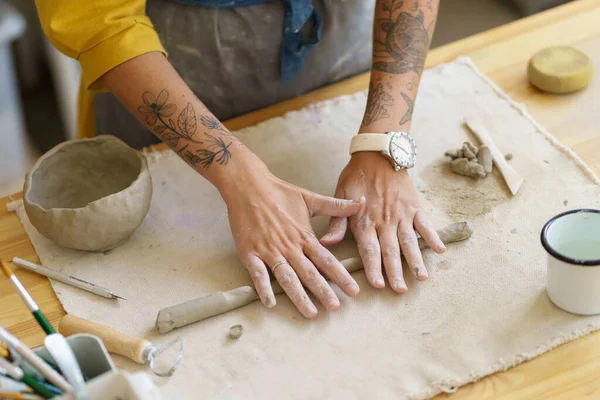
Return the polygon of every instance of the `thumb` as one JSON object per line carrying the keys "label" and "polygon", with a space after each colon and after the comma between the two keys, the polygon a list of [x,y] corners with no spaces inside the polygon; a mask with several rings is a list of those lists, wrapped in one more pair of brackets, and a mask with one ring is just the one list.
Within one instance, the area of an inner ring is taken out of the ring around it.
{"label": "thumb", "polygon": [[308,199],[307,204],[311,215],[325,215],[335,217],[349,217],[354,215],[362,209],[366,201],[364,196],[358,201],[337,198],[319,195],[320,194],[311,193]]}

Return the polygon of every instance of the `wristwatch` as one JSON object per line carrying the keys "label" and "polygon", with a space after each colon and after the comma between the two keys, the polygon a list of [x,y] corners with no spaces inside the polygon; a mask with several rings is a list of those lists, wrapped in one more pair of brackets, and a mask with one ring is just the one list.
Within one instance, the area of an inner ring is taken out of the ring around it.
{"label": "wristwatch", "polygon": [[409,133],[400,131],[401,132],[371,133],[363,133],[353,136],[350,147],[350,154],[361,151],[379,151],[384,157],[388,158],[396,171],[413,167],[416,161],[417,147],[413,137]]}

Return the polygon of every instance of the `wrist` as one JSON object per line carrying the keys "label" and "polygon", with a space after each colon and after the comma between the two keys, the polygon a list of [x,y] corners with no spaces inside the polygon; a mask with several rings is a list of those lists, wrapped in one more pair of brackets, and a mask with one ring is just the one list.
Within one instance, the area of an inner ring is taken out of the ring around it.
{"label": "wrist", "polygon": [[219,174],[210,179],[220,193],[226,203],[234,197],[238,196],[240,192],[247,192],[249,187],[263,181],[267,178],[272,176],[266,165],[253,153],[246,148],[243,149],[246,150],[238,153],[242,153],[228,164],[226,168],[222,168]]}
{"label": "wrist", "polygon": [[357,134],[374,133],[384,133],[392,131],[401,131],[405,132],[410,133],[411,125],[409,121],[399,127],[395,126],[392,127],[383,125],[372,127],[365,127],[362,123]]}

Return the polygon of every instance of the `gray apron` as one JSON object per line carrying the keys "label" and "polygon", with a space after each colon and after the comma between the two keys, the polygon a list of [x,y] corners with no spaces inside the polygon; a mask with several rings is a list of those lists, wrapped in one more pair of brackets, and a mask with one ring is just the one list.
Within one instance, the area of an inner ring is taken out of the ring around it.
{"label": "gray apron", "polygon": [[[282,84],[280,74],[280,53],[284,10],[282,1],[229,9],[204,8],[184,5],[163,0],[148,0],[146,10],[169,56],[169,60],[194,93],[219,119],[224,120],[303,94],[317,88],[368,70],[371,64],[372,28],[374,0],[317,0],[315,6],[323,20],[321,41],[306,57],[304,66],[291,82]],[[133,147],[139,148],[159,141],[109,93],[97,93],[94,98],[97,134],[111,134],[119,137]]]}

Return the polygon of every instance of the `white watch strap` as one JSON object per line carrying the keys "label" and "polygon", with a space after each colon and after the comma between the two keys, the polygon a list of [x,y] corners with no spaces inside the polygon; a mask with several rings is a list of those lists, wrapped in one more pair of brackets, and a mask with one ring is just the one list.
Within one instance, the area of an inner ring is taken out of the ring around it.
{"label": "white watch strap", "polygon": [[363,133],[365,134],[358,134],[353,137],[351,141],[350,150],[351,155],[356,152],[361,151],[380,151],[389,150],[389,144],[391,136],[387,134]]}

